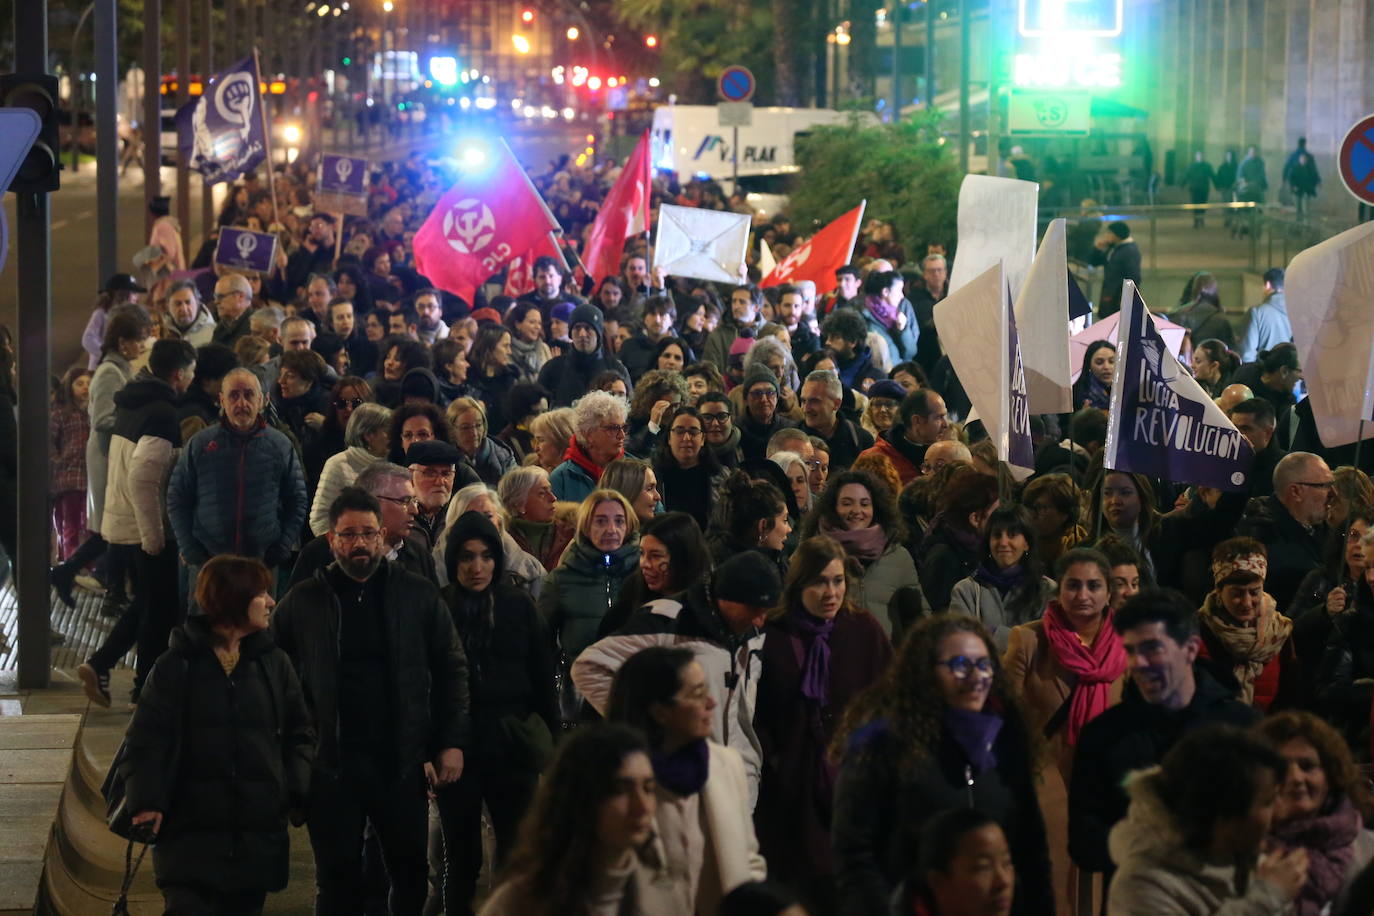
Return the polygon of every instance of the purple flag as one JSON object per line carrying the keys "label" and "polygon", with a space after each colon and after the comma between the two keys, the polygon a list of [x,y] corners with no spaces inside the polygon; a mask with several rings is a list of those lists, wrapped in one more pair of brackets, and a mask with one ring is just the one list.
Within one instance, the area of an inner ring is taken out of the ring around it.
{"label": "purple flag", "polygon": [[210,184],[233,180],[255,168],[265,157],[267,148],[258,69],[255,56],[250,56],[212,78],[201,97],[186,104],[176,112],[179,151],[190,168],[201,173]]}
{"label": "purple flag", "polygon": [[215,263],[230,267],[264,273],[270,272],[274,264],[277,241],[276,236],[270,233],[260,233],[245,229],[223,227],[220,232],[214,258]]}
{"label": "purple flag", "polygon": [[1133,282],[1125,281],[1118,332],[1118,355],[1112,387],[1104,467],[1137,473],[1174,482],[1207,486],[1230,491],[1246,491],[1255,455],[1249,443],[1181,365],[1165,343]]}
{"label": "purple flag", "polygon": [[1027,384],[1014,311],[1008,307],[1007,311],[1008,327],[1009,392],[1007,432],[1007,455],[1006,460],[1009,465],[1033,472],[1035,464],[1034,448],[1030,428],[1030,411]]}
{"label": "purple flag", "polygon": [[321,161],[318,185],[315,201],[316,208],[322,211],[360,216],[366,216],[368,211],[368,198],[366,181],[369,167],[368,159],[334,154],[323,154]]}

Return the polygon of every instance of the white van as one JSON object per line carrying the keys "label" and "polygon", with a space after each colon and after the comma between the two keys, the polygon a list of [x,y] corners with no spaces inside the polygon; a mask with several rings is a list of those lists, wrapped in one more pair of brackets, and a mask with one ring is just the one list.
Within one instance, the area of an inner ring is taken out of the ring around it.
{"label": "white van", "polygon": [[[751,126],[738,128],[738,171],[741,190],[745,191],[749,202],[762,216],[772,216],[786,206],[788,177],[800,171],[795,159],[794,143],[796,136],[819,126],[844,126],[857,116],[865,127],[879,123],[874,114],[818,109],[778,107],[754,107]],[[720,126],[715,105],[667,105],[655,109],[651,133],[651,155],[654,169],[672,172],[681,182],[700,177],[718,180],[729,194],[734,165],[733,128]]]}

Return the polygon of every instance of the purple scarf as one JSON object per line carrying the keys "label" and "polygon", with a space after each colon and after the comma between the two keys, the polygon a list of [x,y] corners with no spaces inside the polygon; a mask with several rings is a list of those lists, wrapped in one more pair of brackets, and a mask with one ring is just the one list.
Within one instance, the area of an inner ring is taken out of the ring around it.
{"label": "purple scarf", "polygon": [[830,677],[830,654],[829,639],[834,627],[834,619],[822,620],[801,609],[795,609],[786,616],[785,622],[789,630],[799,636],[806,647],[806,653],[802,665],[801,694],[814,704],[817,711],[827,706]]}
{"label": "purple scarf", "polygon": [[1015,564],[1003,570],[996,569],[994,564],[986,560],[974,570],[972,577],[977,581],[991,586],[1004,596],[1020,586],[1024,580],[1024,570],[1021,564]]}
{"label": "purple scarf", "polygon": [[898,312],[898,306],[888,304],[881,297],[870,295],[865,298],[865,305],[870,314],[876,319],[887,329],[892,329],[896,321]]}
{"label": "purple scarf", "polygon": [[994,714],[969,711],[946,706],[944,722],[951,735],[963,751],[976,773],[982,773],[992,769],[998,764],[993,746],[1004,724],[1002,717]]}
{"label": "purple scarf", "polygon": [[1309,855],[1308,877],[1295,902],[1297,916],[1318,916],[1326,905],[1337,896],[1344,884],[1346,873],[1353,856],[1353,845],[1362,827],[1362,819],[1347,796],[1342,795],[1332,811],[1311,817],[1274,825],[1273,836],[1286,848],[1304,847]]}
{"label": "purple scarf", "polygon": [[678,796],[683,797],[694,795],[701,790],[709,775],[709,749],[705,738],[688,744],[669,755],[655,749],[651,755],[651,764],[658,782]]}
{"label": "purple scarf", "polygon": [[821,532],[844,547],[846,553],[866,566],[879,558],[885,550],[888,540],[886,532],[880,527],[876,525],[854,530],[834,527],[822,518],[819,525]]}
{"label": "purple scarf", "polygon": [[1106,410],[1110,409],[1110,399],[1111,395],[1110,388],[1102,383],[1095,374],[1089,372],[1087,395],[1088,406],[1095,408]]}

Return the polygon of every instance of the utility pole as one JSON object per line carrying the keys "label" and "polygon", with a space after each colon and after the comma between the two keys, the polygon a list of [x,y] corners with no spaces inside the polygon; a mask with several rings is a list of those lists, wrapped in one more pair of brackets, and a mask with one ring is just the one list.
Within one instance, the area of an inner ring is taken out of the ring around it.
{"label": "utility pole", "polygon": [[[214,31],[212,15],[212,0],[201,0],[201,47],[202,55],[201,74],[202,98],[208,89],[209,80],[214,75]],[[213,230],[214,218],[213,187],[202,177],[201,181],[202,193],[202,220],[201,231],[202,239],[208,239]],[[184,232],[189,232],[189,228],[184,227]]]}
{"label": "utility pole", "polygon": [[970,0],[959,0],[960,59],[959,108],[959,135],[960,139],[959,160],[961,171],[967,174],[969,167],[970,119],[969,88],[971,57]]}
{"label": "utility pole", "polygon": [[[47,688],[50,678],[50,595],[48,582],[49,480],[48,436],[51,363],[50,358],[51,315],[50,204],[47,192],[16,193],[16,254],[18,297],[18,428],[19,432],[16,531],[27,533],[17,539],[17,581],[19,605],[19,687],[27,689]],[[14,5],[15,73],[48,74],[47,3],[18,1]],[[60,149],[54,149],[54,160],[60,160]]]}
{"label": "utility pole", "polygon": [[[144,106],[143,115],[145,228],[144,238],[150,238],[153,218],[148,206],[154,198],[161,195],[160,175],[161,157],[161,74],[160,39],[161,0],[144,0],[143,68],[144,72]],[[16,8],[29,4],[19,3]]]}
{"label": "utility pole", "polygon": [[935,65],[936,19],[934,13],[934,3],[929,0],[925,5],[925,55],[924,53],[926,110],[933,113],[936,109],[936,80]]}
{"label": "utility pole", "polygon": [[[176,0],[176,58],[177,78],[176,109],[180,109],[189,102],[190,64],[190,35],[191,29],[190,0]],[[190,232],[190,176],[187,158],[178,146],[176,161],[176,175],[177,197],[175,210],[183,247],[182,257],[189,262],[190,258],[189,244]]]}
{"label": "utility pole", "polygon": [[116,112],[119,87],[117,67],[117,13],[116,0],[94,0],[94,17],[96,121],[98,261],[97,286],[117,270],[117,203],[119,162]]}
{"label": "utility pole", "polygon": [[897,123],[901,121],[902,77],[901,57],[902,43],[901,27],[902,12],[904,5],[903,0],[897,0],[893,4],[891,15],[891,25],[893,36],[892,80],[893,84],[892,95],[892,123]]}

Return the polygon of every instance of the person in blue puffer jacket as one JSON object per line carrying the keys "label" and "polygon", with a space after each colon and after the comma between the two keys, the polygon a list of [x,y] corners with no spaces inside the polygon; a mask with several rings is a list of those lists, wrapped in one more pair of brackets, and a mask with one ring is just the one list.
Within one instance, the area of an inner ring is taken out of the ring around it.
{"label": "person in blue puffer jacket", "polygon": [[220,423],[204,429],[189,440],[173,471],[168,488],[168,511],[181,555],[194,576],[196,569],[217,554],[229,553],[261,559],[270,569],[288,560],[309,509],[302,466],[289,438],[266,424],[261,415],[264,398],[255,374],[240,368],[227,374],[222,382]]}

